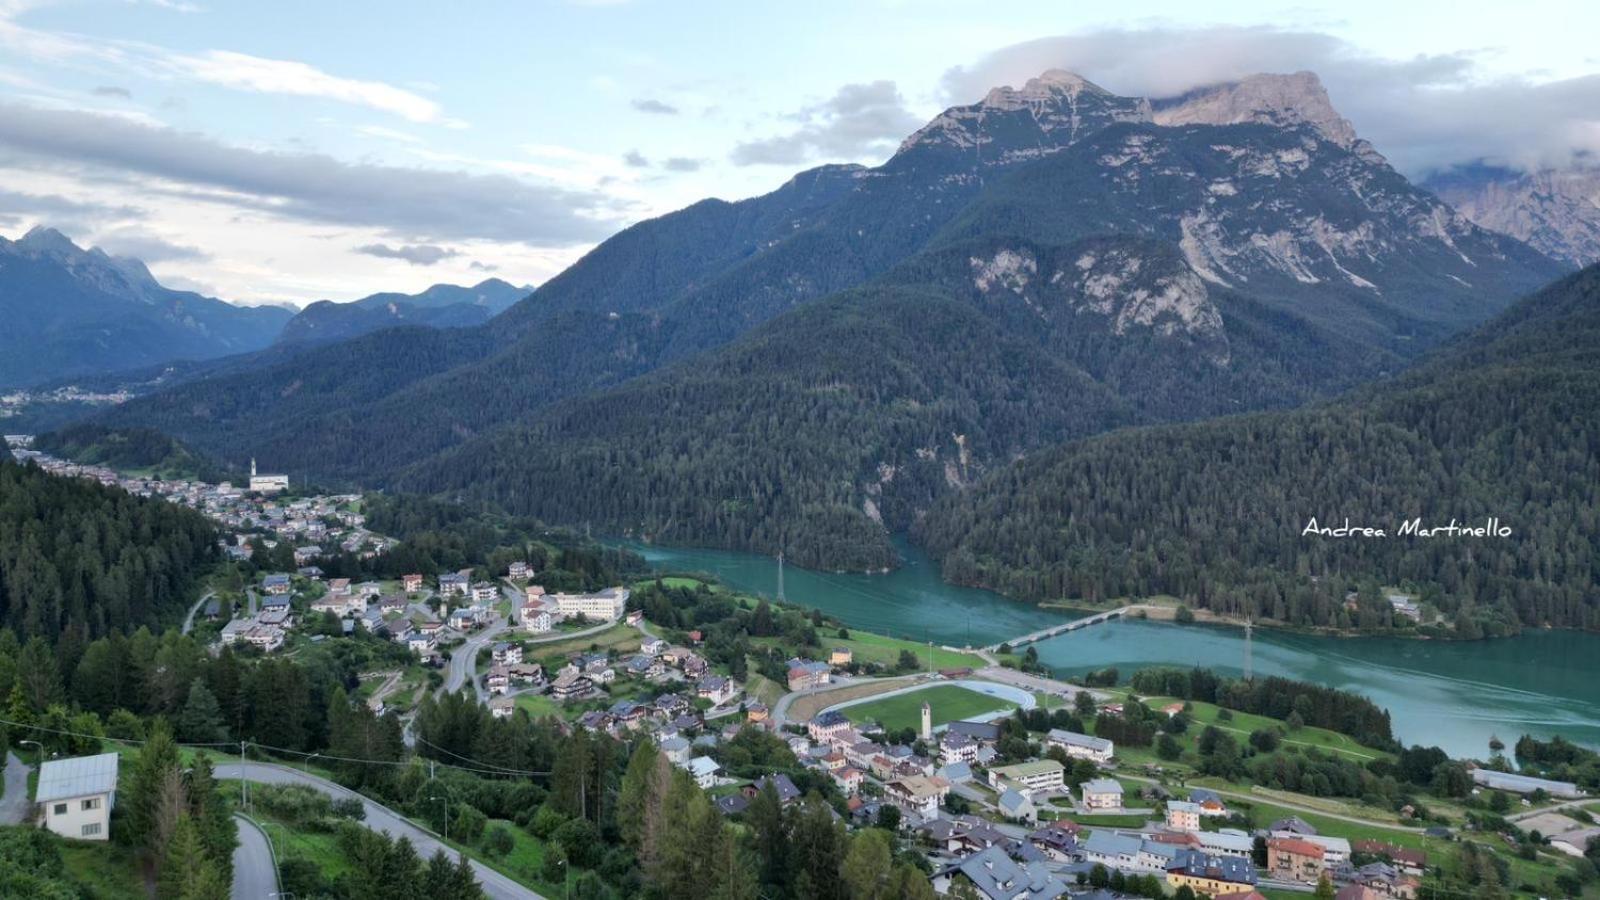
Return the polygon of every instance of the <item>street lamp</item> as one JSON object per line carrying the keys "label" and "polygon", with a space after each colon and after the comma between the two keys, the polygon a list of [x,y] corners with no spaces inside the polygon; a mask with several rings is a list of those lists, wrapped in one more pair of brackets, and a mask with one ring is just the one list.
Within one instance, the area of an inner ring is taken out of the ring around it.
{"label": "street lamp", "polygon": [[448,816],[448,807],[447,802],[448,798],[442,795],[428,798],[431,800],[439,800],[441,805],[443,824],[443,836],[445,841],[448,842],[448,827],[449,823]]}
{"label": "street lamp", "polygon": [[303,770],[309,777],[309,764],[312,758],[320,756],[320,752],[313,752],[304,758],[303,763]]}

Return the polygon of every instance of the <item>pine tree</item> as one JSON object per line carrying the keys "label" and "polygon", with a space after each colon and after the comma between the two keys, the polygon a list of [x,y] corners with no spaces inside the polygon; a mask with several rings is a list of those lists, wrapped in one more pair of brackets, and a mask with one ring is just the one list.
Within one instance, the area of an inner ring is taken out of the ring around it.
{"label": "pine tree", "polygon": [[216,698],[206,687],[203,679],[196,678],[191,683],[187,699],[177,721],[178,735],[183,741],[193,743],[219,743],[226,740],[227,734]]}
{"label": "pine tree", "polygon": [[161,863],[157,895],[182,900],[225,900],[229,894],[228,882],[218,872],[215,862],[207,853],[195,822],[186,812],[177,817]]}
{"label": "pine tree", "polygon": [[146,850],[159,854],[165,835],[160,833],[160,821],[165,813],[170,776],[178,772],[179,760],[178,749],[172,739],[170,729],[164,719],[156,719],[151,724],[147,741],[141,749],[123,789],[120,804],[126,811],[129,831],[142,843]]}
{"label": "pine tree", "polygon": [[632,754],[619,791],[617,815],[618,827],[625,843],[634,850],[642,865],[648,865],[653,856],[656,833],[660,826],[660,810],[668,775],[667,762],[652,740],[647,737],[639,741]]}
{"label": "pine tree", "polygon": [[892,842],[889,833],[879,829],[872,828],[859,831],[851,840],[841,868],[841,876],[850,900],[888,900],[891,896],[888,891],[891,872]]}

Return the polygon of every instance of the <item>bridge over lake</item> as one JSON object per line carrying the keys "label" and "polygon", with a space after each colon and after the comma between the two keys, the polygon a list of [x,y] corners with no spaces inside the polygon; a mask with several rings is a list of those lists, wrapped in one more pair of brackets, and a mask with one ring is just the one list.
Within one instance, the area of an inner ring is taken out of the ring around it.
{"label": "bridge over lake", "polygon": [[989,645],[981,649],[989,652],[998,652],[1002,646],[1016,648],[1123,617],[1136,608],[1132,606],[1124,606],[1087,617],[1055,625],[1029,633],[1019,637]]}

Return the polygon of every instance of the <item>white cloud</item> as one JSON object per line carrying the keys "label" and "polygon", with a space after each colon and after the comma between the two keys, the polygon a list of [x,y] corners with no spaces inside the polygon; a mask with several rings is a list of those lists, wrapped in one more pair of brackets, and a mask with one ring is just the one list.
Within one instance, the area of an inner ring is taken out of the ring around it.
{"label": "white cloud", "polygon": [[212,50],[202,54],[173,56],[169,63],[175,68],[199,80],[232,88],[267,93],[323,98],[385,111],[422,124],[440,119],[441,111],[437,103],[410,91],[383,82],[352,79],[336,76],[303,62],[271,59],[223,50]]}
{"label": "white cloud", "polygon": [[789,117],[803,124],[788,133],[738,144],[730,155],[736,165],[774,164],[795,165],[817,158],[854,159],[888,152],[904,137],[922,124],[920,119],[909,111],[894,82],[881,80],[869,83],[843,85],[830,99],[803,108]]}

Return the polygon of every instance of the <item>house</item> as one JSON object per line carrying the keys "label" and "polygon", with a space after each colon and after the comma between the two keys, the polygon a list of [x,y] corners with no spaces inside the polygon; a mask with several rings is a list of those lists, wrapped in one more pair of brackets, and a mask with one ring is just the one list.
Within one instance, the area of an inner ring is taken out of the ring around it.
{"label": "house", "polygon": [[511,562],[508,567],[508,577],[514,580],[527,580],[532,574],[531,568],[527,562],[519,560]]}
{"label": "house", "polygon": [[1064,789],[1064,766],[1053,758],[1033,761],[991,768],[989,772],[990,785],[999,792],[1013,785],[1028,796],[1041,791],[1059,791]]}
{"label": "house", "polygon": [[976,761],[979,744],[971,738],[957,733],[946,732],[940,740],[939,751],[941,762],[947,765],[958,762],[970,764]]}
{"label": "house", "polygon": [[558,675],[551,688],[551,694],[554,699],[563,702],[583,697],[593,690],[593,683],[587,676],[569,667],[562,670]]}
{"label": "house", "polygon": [[641,641],[640,648],[641,653],[652,656],[658,656],[667,650],[668,646],[667,642],[657,637],[653,637],[647,636]]}
{"label": "house", "polygon": [[1037,821],[1037,811],[1029,796],[1013,788],[1009,788],[1001,793],[997,801],[997,806],[1002,815],[1010,819],[1019,820],[1032,823]]}
{"label": "house", "polygon": [[835,647],[830,651],[829,662],[830,666],[842,667],[851,665],[853,658],[853,653],[851,649],[847,647]]}
{"label": "house", "polygon": [[308,564],[313,560],[323,555],[323,549],[318,545],[309,545],[296,548],[293,552],[293,557],[297,566],[303,566]]}
{"label": "house", "polygon": [[498,665],[509,665],[522,663],[523,651],[522,645],[508,642],[498,642],[493,646],[492,653],[493,662]]}
{"label": "house", "polygon": [[626,624],[631,627],[636,627],[640,626],[644,618],[643,610],[633,610],[628,613],[625,620]]}
{"label": "house", "polygon": [[277,627],[264,625],[253,625],[243,636],[244,640],[264,652],[273,652],[282,646],[284,638],[282,629]]}
{"label": "house", "polygon": [[1068,884],[1055,875],[1042,861],[1023,863],[1013,860],[1002,848],[995,846],[973,854],[934,873],[932,880],[935,891],[941,895],[949,893],[957,875],[963,876],[976,890],[979,896],[991,900],[1051,900],[1068,895]]}
{"label": "house", "polygon": [[490,699],[488,704],[491,714],[495,718],[507,718],[511,717],[515,710],[515,702],[512,698],[504,697],[495,697]]}
{"label": "house", "polygon": [[1300,838],[1319,847],[1322,852],[1324,868],[1332,868],[1350,861],[1351,845],[1347,839],[1336,837],[1320,835],[1297,835],[1289,833],[1269,834],[1268,837],[1281,837]]}
{"label": "house", "polygon": [[787,774],[777,773],[756,779],[752,784],[745,786],[742,790],[746,797],[753,799],[770,784],[782,806],[787,806],[796,802],[802,798],[802,793]]}
{"label": "house", "polygon": [[383,592],[381,583],[373,581],[365,581],[355,586],[355,593],[364,599],[378,598]]}
{"label": "house", "polygon": [[1165,822],[1168,828],[1180,831],[1200,831],[1201,808],[1196,804],[1186,801],[1172,800],[1167,803]]}
{"label": "house", "polygon": [[690,741],[684,737],[676,736],[661,742],[660,749],[670,763],[682,767],[686,765],[689,759],[690,749]]}
{"label": "house", "polygon": [[789,660],[787,675],[787,681],[790,692],[820,687],[831,682],[831,668],[826,664],[797,658]]}
{"label": "house", "polygon": [[419,593],[423,587],[423,576],[419,573],[402,575],[402,586],[404,591],[409,594]]}
{"label": "house", "polygon": [[1121,783],[1109,778],[1097,778],[1083,783],[1080,788],[1083,806],[1091,810],[1121,809],[1123,804],[1123,789]]}
{"label": "house", "polygon": [[456,573],[444,573],[438,576],[439,592],[441,596],[448,597],[453,595],[467,597],[469,588],[469,574],[462,572]]}
{"label": "house", "polygon": [[43,809],[45,827],[60,836],[82,840],[108,841],[110,816],[115,803],[118,777],[118,753],[105,753],[97,755],[45,761],[40,765],[34,800]]}
{"label": "house", "polygon": [[1273,821],[1268,830],[1271,833],[1288,832],[1298,836],[1317,835],[1319,831],[1313,826],[1296,815]]}
{"label": "house", "polygon": [[1189,801],[1199,806],[1201,815],[1207,817],[1221,816],[1226,817],[1229,813],[1227,806],[1216,792],[1202,788],[1195,788],[1190,791]]}
{"label": "house", "polygon": [[999,740],[1000,732],[1000,726],[992,722],[953,721],[946,725],[946,733],[961,734],[966,736],[981,744],[991,745]]}
{"label": "house", "polygon": [[909,776],[888,782],[885,786],[885,798],[905,813],[917,815],[925,819],[935,817],[942,802],[949,792],[950,784],[938,776]]}
{"label": "house", "polygon": [[852,796],[858,793],[865,780],[865,773],[860,769],[853,766],[846,765],[830,773],[842,792],[847,796]]}
{"label": "house", "polygon": [[531,607],[526,605],[521,608],[520,621],[528,632],[538,634],[547,633],[552,630],[554,623],[550,611],[541,605]]}
{"label": "house", "polygon": [[[1424,851],[1401,847],[1387,842],[1369,839],[1358,839],[1351,842],[1353,851],[1368,855],[1387,858],[1400,870],[1408,875],[1421,876],[1425,873],[1427,857]],[[1582,847],[1586,842],[1578,842],[1577,847],[1579,852],[1570,855],[1582,856]],[[1558,838],[1551,838],[1551,845],[1556,846]],[[1599,834],[1600,829],[1584,829]]]}
{"label": "house", "polygon": [[689,760],[687,769],[699,787],[703,789],[709,789],[715,785],[720,766],[711,757],[699,756]]}
{"label": "house", "polygon": [[851,723],[843,714],[837,711],[829,711],[816,716],[807,723],[807,731],[809,736],[813,741],[821,743],[830,741],[835,737],[843,734],[851,730]]}
{"label": "house", "polygon": [[281,595],[289,593],[291,586],[291,577],[286,574],[268,574],[263,579],[263,590],[270,595]]}
{"label": "house", "polygon": [[494,602],[500,597],[499,587],[493,582],[484,581],[471,584],[469,597],[475,604],[489,604]]}
{"label": "house", "polygon": [[699,681],[696,687],[696,696],[701,699],[709,700],[715,707],[728,703],[738,695],[738,685],[730,679],[722,676],[707,676]]}
{"label": "house", "polygon": [[510,675],[503,667],[495,666],[485,675],[484,688],[494,695],[503,694],[509,690],[510,682]]}
{"label": "house", "polygon": [[1027,835],[1029,843],[1043,854],[1048,861],[1059,862],[1074,862],[1079,856],[1077,838],[1080,827],[1069,820],[1057,820]]}
{"label": "house", "polygon": [[1194,832],[1189,834],[1198,842],[1198,848],[1211,855],[1236,857],[1242,859],[1252,859],[1254,844],[1254,838],[1242,830],[1226,829],[1218,832]]}
{"label": "house", "polygon": [[1198,893],[1206,893],[1214,897],[1246,892],[1254,890],[1257,878],[1253,865],[1249,861],[1231,857],[1216,857],[1197,850],[1182,850],[1167,871],[1167,883],[1175,889],[1187,886]]}
{"label": "house", "polygon": [[1048,746],[1062,748],[1069,758],[1078,758],[1089,759],[1098,763],[1109,763],[1114,753],[1114,743],[1110,740],[1054,728],[1047,733],[1046,742]]}
{"label": "house", "polygon": [[751,702],[746,707],[746,721],[753,724],[760,723],[768,721],[770,714],[769,708],[766,705],[759,702]]}
{"label": "house", "polygon": [[1267,867],[1273,879],[1313,884],[1320,880],[1324,871],[1324,854],[1322,846],[1300,837],[1272,837],[1267,840]]}
{"label": "house", "polygon": [[1138,855],[1143,843],[1138,836],[1122,834],[1104,828],[1095,828],[1080,845],[1086,863],[1105,865],[1107,868],[1125,871],[1135,871],[1139,866]]}
{"label": "house", "polygon": [[326,596],[334,598],[348,598],[351,594],[351,582],[349,578],[335,578],[328,580]]}

